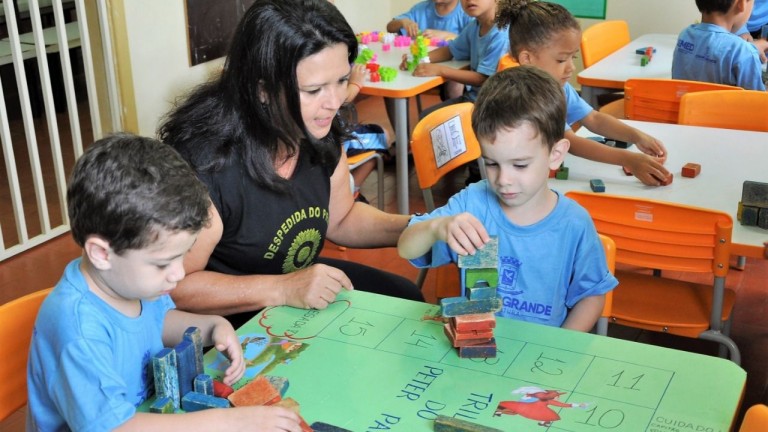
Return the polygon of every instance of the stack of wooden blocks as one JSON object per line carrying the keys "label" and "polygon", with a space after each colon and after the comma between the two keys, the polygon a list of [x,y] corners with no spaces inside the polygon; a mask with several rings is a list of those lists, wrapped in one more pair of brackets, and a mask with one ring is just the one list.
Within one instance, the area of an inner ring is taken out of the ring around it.
{"label": "stack of wooden blocks", "polygon": [[737,215],[742,225],[749,226],[757,226],[764,229],[768,229],[768,183],[763,183],[752,181],[745,181],[743,184],[742,198],[739,203]]}
{"label": "stack of wooden blocks", "polygon": [[441,315],[449,320],[444,325],[444,331],[454,347],[457,347],[460,358],[490,358],[496,356],[497,350],[494,334],[496,323],[495,313],[501,309],[501,299],[497,296],[498,274],[498,238],[493,237],[491,241],[473,255],[459,256],[458,265],[461,271],[462,292],[464,296],[445,298],[441,300]]}

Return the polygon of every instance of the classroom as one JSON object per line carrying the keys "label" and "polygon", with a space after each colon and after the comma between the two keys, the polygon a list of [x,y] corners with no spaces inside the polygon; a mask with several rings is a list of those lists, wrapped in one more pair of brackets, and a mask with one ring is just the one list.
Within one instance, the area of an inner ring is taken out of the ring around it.
{"label": "classroom", "polygon": [[[320,245],[307,233],[297,236],[311,243],[324,263],[353,262],[416,285],[425,303],[368,293],[358,284],[321,303],[268,305],[254,321],[246,310],[234,326],[240,336],[248,380],[264,374],[289,377],[280,395],[299,402],[305,422],[346,430],[411,430],[454,418],[494,430],[592,430],[591,426],[620,430],[768,430],[768,407],[763,419],[756,417],[768,400],[768,380],[765,308],[768,298],[768,179],[761,165],[767,155],[768,109],[740,116],[748,126],[712,125],[682,118],[699,113],[681,102],[682,94],[741,88],[674,86],[671,110],[652,100],[669,78],[679,32],[703,18],[694,1],[555,0],[574,15],[582,36],[608,22],[621,22],[628,34],[595,36],[598,41],[614,38],[622,41],[595,60],[588,59],[582,38],[566,83],[592,108],[649,139],[664,143],[666,179],[629,169],[628,163],[603,163],[574,155],[574,143],[558,169],[550,169],[549,189],[579,204],[590,213],[608,258],[608,267],[622,285],[642,287],[657,268],[627,261],[622,238],[626,226],[663,217],[663,202],[714,210],[726,248],[711,245],[712,254],[727,254],[687,272],[671,263],[662,276],[705,287],[707,294],[665,298],[666,284],[608,302],[591,334],[497,318],[492,353],[485,360],[461,358],[458,342],[450,333],[441,300],[476,301],[467,275],[476,273],[452,264],[428,270],[416,268],[394,245],[366,247],[344,235],[344,246],[322,232]],[[228,40],[245,10],[257,0],[210,2],[206,0],[162,1],[2,0],[0,22],[0,112],[3,162],[0,169],[0,306],[57,284],[68,263],[84,254],[71,235],[66,200],[68,178],[77,160],[94,141],[119,130],[145,137],[172,137],[168,115],[203,84],[222,75]],[[473,183],[464,165],[479,160],[483,139],[472,134],[472,104],[457,104],[432,112],[423,123],[420,113],[442,102],[440,77],[417,77],[398,60],[416,45],[384,47],[387,23],[416,4],[417,0],[331,0],[358,38],[376,55],[360,62],[366,69],[349,104],[358,123],[380,126],[388,150],[349,159],[352,196],[412,224]],[[704,328],[684,329],[685,325],[638,322],[617,315],[624,305],[655,296],[683,318],[690,310],[704,317]],[[332,212],[308,201],[306,212],[296,211],[277,224],[263,259],[268,262],[307,223],[334,221]],[[538,425],[510,407],[541,396],[534,389],[557,394],[551,402],[560,421]],[[650,151],[569,121],[572,142],[590,142],[637,155]],[[0,414],[0,430],[19,431],[25,428],[27,408]],[[446,164],[427,193],[421,183],[425,151],[430,164]],[[514,299],[491,311],[518,309],[520,313],[550,310],[546,305]],[[673,231],[700,218],[698,213],[677,213],[681,222],[661,236],[664,243],[682,234]],[[205,355],[206,371],[216,378],[226,358],[212,350]],[[0,377],[15,376],[8,391],[0,384],[0,406],[24,377],[5,368]],[[508,262],[489,272],[500,281],[520,266]],[[284,269],[301,270],[308,252],[300,249]],[[469,60],[450,59],[443,66],[472,73]],[[359,185],[353,171],[364,164],[370,169]],[[374,395],[379,406],[369,408],[360,394]],[[391,67],[394,80],[370,72]],[[447,154],[437,155],[438,141],[450,142]],[[21,313],[0,313],[3,326]],[[354,359],[355,367],[339,369],[336,362]],[[38,309],[33,305],[25,320],[30,327]],[[752,406],[758,407],[748,422],[744,415]],[[316,377],[306,364],[314,365],[323,377]],[[393,377],[379,383],[382,369]],[[630,242],[645,241],[650,234],[642,234]]]}

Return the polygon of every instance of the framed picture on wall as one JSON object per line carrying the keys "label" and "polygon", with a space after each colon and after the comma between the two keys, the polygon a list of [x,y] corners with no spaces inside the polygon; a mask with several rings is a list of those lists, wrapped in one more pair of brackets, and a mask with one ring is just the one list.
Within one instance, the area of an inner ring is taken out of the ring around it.
{"label": "framed picture on wall", "polygon": [[190,66],[192,66],[222,57],[226,54],[232,34],[245,11],[253,4],[254,0],[186,0],[186,8],[190,61]]}
{"label": "framed picture on wall", "polygon": [[606,6],[607,0],[548,0],[551,2],[560,4],[570,11],[575,17],[597,19],[605,19],[606,15]]}

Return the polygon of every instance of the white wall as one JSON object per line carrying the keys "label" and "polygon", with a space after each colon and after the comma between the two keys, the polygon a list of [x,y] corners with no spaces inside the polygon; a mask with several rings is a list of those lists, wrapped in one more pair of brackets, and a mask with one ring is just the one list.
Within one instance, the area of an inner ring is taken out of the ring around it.
{"label": "white wall", "polygon": [[[206,63],[193,67],[189,65],[185,10],[183,1],[129,0],[124,2],[128,43],[132,65],[131,69],[138,121],[138,134],[154,136],[160,119],[171,107],[174,100],[192,87],[204,81],[222,66],[221,60]],[[699,18],[694,1],[666,0],[608,0],[607,19],[627,19],[633,37],[646,33],[676,33]],[[415,0],[336,0],[336,4],[348,20],[355,31],[383,30],[390,19],[413,5]],[[585,28],[596,21],[583,20],[581,25]]]}

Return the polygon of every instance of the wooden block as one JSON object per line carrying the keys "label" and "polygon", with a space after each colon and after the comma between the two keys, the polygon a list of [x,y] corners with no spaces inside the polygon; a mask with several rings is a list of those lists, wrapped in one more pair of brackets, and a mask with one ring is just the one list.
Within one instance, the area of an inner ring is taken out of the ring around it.
{"label": "wooden block", "polygon": [[494,337],[490,341],[486,342],[463,346],[458,348],[459,352],[459,357],[464,358],[492,358],[496,357],[497,351],[497,346]]}
{"label": "wooden block", "polygon": [[493,329],[485,330],[472,330],[465,332],[459,332],[449,323],[444,324],[444,328],[449,331],[452,336],[452,339],[456,341],[468,340],[483,339],[487,339],[493,337]]}
{"label": "wooden block", "polygon": [[464,420],[442,415],[438,415],[435,419],[434,428],[434,432],[503,432],[499,429],[481,425]]}
{"label": "wooden block", "polygon": [[625,175],[628,176],[632,176],[633,174],[631,170],[628,167],[624,166],[623,165],[622,169]]}
{"label": "wooden block", "polygon": [[760,208],[746,205],[742,205],[741,218],[741,224],[745,226],[757,226],[759,217]]}
{"label": "wooden block", "polygon": [[[475,286],[473,287],[468,287],[466,290],[466,297],[470,300],[483,300],[495,298],[497,295],[497,291],[495,287],[485,286]],[[486,284],[488,282],[481,281]]]}
{"label": "wooden block", "polygon": [[188,340],[194,345],[196,374],[194,375],[204,374],[203,348],[203,340],[201,332],[199,328],[195,327],[189,327],[185,332],[182,339]]}
{"label": "wooden block", "polygon": [[284,377],[265,375],[265,377],[279,393],[282,396],[284,396],[289,386],[289,382],[288,378]]}
{"label": "wooden block", "polygon": [[212,396],[214,395],[213,390],[213,380],[210,375],[204,374],[200,374],[195,377],[193,384],[193,391],[199,393]]}
{"label": "wooden block", "polygon": [[567,180],[569,175],[569,168],[567,167],[561,167],[557,172],[555,176],[556,179],[563,180]]}
{"label": "wooden block", "polygon": [[694,178],[700,174],[701,168],[701,164],[691,163],[687,163],[683,166],[681,175],[684,177]]}
{"label": "wooden block", "polygon": [[451,318],[451,321],[453,328],[460,332],[465,332],[471,330],[487,330],[495,328],[496,324],[496,316],[492,313],[485,313],[481,314],[472,314],[456,316]]}
{"label": "wooden block", "polygon": [[489,287],[496,288],[498,285],[498,261],[495,265],[485,268],[470,268],[462,269],[465,285],[467,287],[473,287],[477,286],[478,282],[483,281],[487,283]]}
{"label": "wooden block", "polygon": [[172,399],[166,396],[162,396],[157,398],[150,406],[150,413],[171,414],[175,412],[175,407],[174,407]]}
{"label": "wooden block", "polygon": [[763,208],[768,207],[768,183],[764,183],[752,181],[744,181],[741,200],[744,206],[750,206]]}
{"label": "wooden block", "polygon": [[329,424],[321,422],[315,422],[311,424],[312,430],[316,432],[353,432],[349,430]]}
{"label": "wooden block", "polygon": [[215,408],[229,408],[230,404],[228,400],[224,398],[221,398],[192,391],[185,394],[182,400],[182,409],[187,412],[192,412]]}
{"label": "wooden block", "polygon": [[452,346],[457,348],[464,346],[480,344],[489,342],[493,338],[493,334],[494,333],[490,332],[490,336],[484,338],[466,339],[457,340],[457,334],[454,328],[448,324],[444,324],[444,332],[450,342],[451,342]]}
{"label": "wooden block", "polygon": [[492,299],[478,300],[469,300],[464,297],[450,297],[448,298],[441,299],[441,309],[443,317],[449,318],[460,315],[481,313],[496,312],[501,309],[501,299],[497,297]]}
{"label": "wooden block", "polygon": [[259,375],[248,383],[228,396],[229,401],[235,406],[255,406],[266,405],[269,403],[274,403],[278,401],[280,397],[279,393],[264,376]]}
{"label": "wooden block", "polygon": [[290,410],[296,413],[296,414],[300,414],[300,406],[297,401],[289,397],[290,398],[285,398],[271,405],[273,406],[277,406],[285,408]]}
{"label": "wooden block", "polygon": [[234,392],[234,389],[230,386],[227,385],[222,382],[217,380],[213,380],[213,395],[219,397],[226,398]]}
{"label": "wooden block", "polygon": [[313,428],[307,423],[303,417],[299,416],[300,421],[300,425],[299,423],[302,432],[314,432]]}
{"label": "wooden block", "polygon": [[195,346],[190,340],[186,339],[180,342],[174,349],[176,352],[178,377],[179,381],[179,393],[182,397],[187,393],[193,391],[194,378],[199,374],[196,373]]}
{"label": "wooden block", "polygon": [[758,213],[758,217],[757,226],[764,229],[768,229],[768,208],[760,208]]}
{"label": "wooden block", "polygon": [[558,170],[556,169],[551,169],[549,173],[549,178],[555,178]]}
{"label": "wooden block", "polygon": [[458,260],[458,267],[463,268],[498,268],[498,236],[491,236],[489,242],[484,245],[482,249],[477,250],[474,255],[459,255]]}
{"label": "wooden block", "polygon": [[605,192],[605,186],[604,182],[600,179],[591,179],[590,182],[590,187],[592,191],[597,192]]}
{"label": "wooden block", "polygon": [[661,185],[662,186],[666,186],[672,183],[674,177],[672,173],[668,173],[670,174],[664,179],[659,179],[658,177],[654,176],[658,180],[660,181]]}
{"label": "wooden block", "polygon": [[156,394],[158,398],[163,397],[167,397],[171,399],[175,409],[180,408],[180,398],[176,352],[173,348],[165,348],[152,357],[152,364]]}

